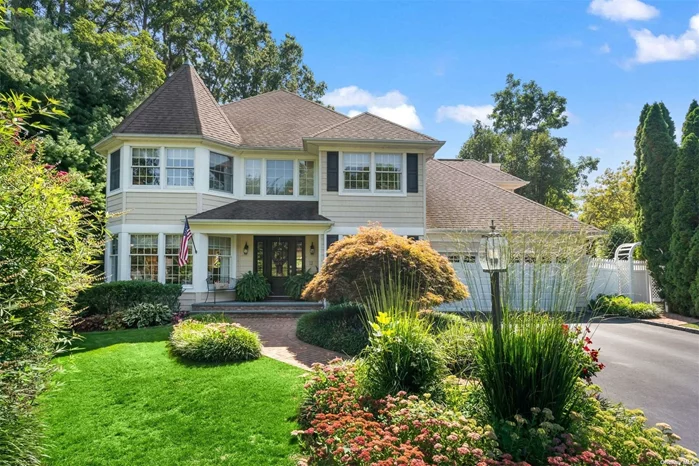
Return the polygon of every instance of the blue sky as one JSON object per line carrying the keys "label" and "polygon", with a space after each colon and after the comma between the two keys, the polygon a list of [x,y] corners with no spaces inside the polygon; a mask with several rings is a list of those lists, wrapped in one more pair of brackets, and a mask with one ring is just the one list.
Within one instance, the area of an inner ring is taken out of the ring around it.
{"label": "blue sky", "polygon": [[473,119],[488,113],[492,93],[502,88],[508,72],[525,81],[534,79],[545,91],[555,90],[568,99],[569,126],[557,133],[569,139],[565,154],[573,160],[585,154],[600,158],[600,169],[614,167],[633,157],[633,134],[644,102],[665,101],[679,129],[691,99],[699,97],[699,3],[695,1],[622,0],[480,1],[286,1],[256,0],[250,1],[259,19],[267,22],[278,39],[286,32],[293,34],[304,48],[305,59],[315,74],[329,85],[326,101],[347,114],[368,110],[448,142],[438,153],[440,158],[454,157],[469,135]]}

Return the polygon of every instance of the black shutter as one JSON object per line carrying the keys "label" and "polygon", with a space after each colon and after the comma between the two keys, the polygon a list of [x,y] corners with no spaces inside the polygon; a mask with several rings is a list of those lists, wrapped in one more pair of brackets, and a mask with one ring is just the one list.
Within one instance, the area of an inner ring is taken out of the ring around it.
{"label": "black shutter", "polygon": [[121,166],[120,157],[120,149],[110,154],[110,192],[120,188],[120,164]]}
{"label": "black shutter", "polygon": [[339,239],[339,235],[326,235],[326,253],[327,255],[327,251],[333,243],[338,241]]}
{"label": "black shutter", "polygon": [[407,193],[418,193],[419,190],[418,185],[418,154],[407,154]]}
{"label": "black shutter", "polygon": [[[333,152],[327,152],[327,192],[338,192],[339,164],[339,152],[335,151]],[[337,235],[330,235],[336,237],[337,239]]]}

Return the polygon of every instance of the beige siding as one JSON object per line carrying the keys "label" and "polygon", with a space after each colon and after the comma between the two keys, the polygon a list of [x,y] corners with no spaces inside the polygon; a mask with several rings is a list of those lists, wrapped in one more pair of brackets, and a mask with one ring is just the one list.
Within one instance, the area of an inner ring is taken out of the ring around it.
{"label": "beige siding", "polygon": [[[369,195],[365,196],[347,195],[341,195],[336,192],[327,192],[327,152],[321,152],[321,172],[320,177],[321,181],[320,204],[321,214],[335,222],[334,227],[352,227],[365,225],[369,222],[379,222],[385,227],[390,228],[407,227],[422,228],[424,224],[425,209],[424,200],[424,163],[421,154],[418,166],[418,193],[409,193],[405,196],[391,196]],[[342,182],[342,175],[340,171],[340,182]]]}
{"label": "beige siding", "polygon": [[197,213],[197,194],[192,192],[162,192],[155,191],[151,192],[126,192],[126,201],[125,222],[133,224],[176,224],[183,221],[185,215],[193,215]]}
{"label": "beige siding", "polygon": [[121,214],[123,205],[123,193],[116,194],[107,196],[106,201],[106,205],[107,213],[112,215],[108,220],[107,224],[110,225],[117,224],[122,222]]}
{"label": "beige siding", "polygon": [[430,243],[433,249],[443,254],[452,253],[467,253],[472,254],[477,252],[479,245],[480,237],[471,235],[467,235],[456,233],[428,233],[426,238]]}
{"label": "beige siding", "polygon": [[202,201],[201,204],[201,211],[205,212],[212,209],[223,206],[235,201],[236,200],[229,197],[227,197],[209,194],[201,194]]}

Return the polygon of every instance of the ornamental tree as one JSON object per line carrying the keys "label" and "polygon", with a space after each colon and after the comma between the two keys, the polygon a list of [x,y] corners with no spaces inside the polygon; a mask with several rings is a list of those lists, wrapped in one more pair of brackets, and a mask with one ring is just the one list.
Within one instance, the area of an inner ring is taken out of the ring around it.
{"label": "ornamental tree", "polygon": [[377,225],[360,228],[358,234],[346,237],[332,244],[327,253],[327,257],[321,269],[306,287],[302,295],[302,299],[319,301],[325,299],[332,303],[348,301],[358,301],[369,295],[371,284],[379,281],[388,273],[398,272],[393,276],[400,276],[407,286],[414,287],[425,305],[433,305],[465,299],[468,295],[466,287],[459,279],[449,261],[434,250],[427,240],[414,241],[398,235]]}

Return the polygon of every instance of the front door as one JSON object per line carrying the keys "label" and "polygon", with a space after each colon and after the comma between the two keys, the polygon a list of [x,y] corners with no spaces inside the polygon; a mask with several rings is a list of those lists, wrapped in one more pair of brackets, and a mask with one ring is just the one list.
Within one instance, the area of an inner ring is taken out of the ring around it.
{"label": "front door", "polygon": [[272,286],[272,297],[286,296],[284,285],[289,276],[294,275],[303,271],[305,255],[305,238],[288,236],[256,236],[254,240],[255,248],[254,252],[255,258],[254,271],[265,276]]}

